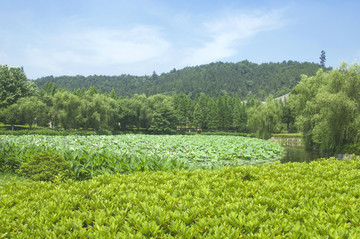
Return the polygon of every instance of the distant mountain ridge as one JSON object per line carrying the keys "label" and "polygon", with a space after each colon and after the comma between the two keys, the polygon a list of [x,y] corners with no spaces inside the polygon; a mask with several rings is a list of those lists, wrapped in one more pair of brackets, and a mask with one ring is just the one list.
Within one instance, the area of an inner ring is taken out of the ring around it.
{"label": "distant mountain ridge", "polygon": [[246,60],[235,63],[227,63],[219,62],[203,65],[191,67],[186,67],[180,70],[173,69],[169,72],[158,75],[154,72],[151,76],[135,76],[129,75],[111,76],[95,75],[86,77],[78,75],[76,76],[62,76],[56,77],[50,76],[37,79],[36,83],[40,87],[48,81],[53,82],[59,87],[72,91],[79,89],[87,89],[92,86],[104,92],[110,92],[113,88],[117,95],[125,97],[137,94],[145,94],[148,96],[156,94],[162,94],[171,95],[179,93],[184,93],[193,98],[203,93],[211,96],[215,96],[227,94],[231,96],[237,96],[243,99],[257,98],[264,99],[270,94],[277,97],[287,93],[300,81],[302,73],[308,76],[313,76],[321,68],[319,64],[311,63],[307,62],[301,63],[294,61],[284,61],[280,63],[270,63],[256,64]]}

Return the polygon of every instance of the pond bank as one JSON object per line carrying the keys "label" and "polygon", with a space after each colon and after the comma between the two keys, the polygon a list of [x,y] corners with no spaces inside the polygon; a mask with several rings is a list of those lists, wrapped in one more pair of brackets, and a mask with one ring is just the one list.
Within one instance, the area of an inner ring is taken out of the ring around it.
{"label": "pond bank", "polygon": [[302,145],[302,139],[300,138],[284,138],[270,137],[272,138],[268,139],[269,141],[278,142],[283,145],[300,146]]}

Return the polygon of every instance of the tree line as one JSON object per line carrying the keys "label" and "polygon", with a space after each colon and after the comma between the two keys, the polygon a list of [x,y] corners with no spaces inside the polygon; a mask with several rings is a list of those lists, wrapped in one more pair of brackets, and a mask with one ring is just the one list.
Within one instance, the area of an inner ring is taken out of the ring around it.
{"label": "tree line", "polygon": [[[263,101],[271,94],[277,97],[287,93],[300,81],[302,73],[308,76],[314,76],[317,71],[322,67],[318,64],[306,62],[302,63],[294,61],[284,61],[280,63],[270,63],[256,64],[245,60],[237,63],[227,63],[219,62],[193,67],[188,67],[178,70],[174,69],[169,72],[159,75],[155,72],[149,76],[137,76],[127,75],[113,76],[95,75],[86,77],[81,75],[73,76],[63,76],[55,77],[51,76],[40,78],[35,81],[40,88],[48,81],[55,83],[58,88],[62,88],[72,91],[79,89],[83,89],[87,90],[91,87],[95,87],[101,91],[110,93],[113,88],[116,94],[125,97],[131,97],[135,94],[145,94],[148,96],[159,94],[172,95],[183,93],[187,95],[192,99],[199,97],[201,93],[214,97],[222,95],[228,95],[232,97],[238,97],[244,100],[248,100],[252,98],[260,99]],[[326,71],[330,68],[324,68]]]}
{"label": "tree line", "polygon": [[[96,130],[142,130],[152,133],[174,133],[178,130],[245,132],[257,132],[260,124],[258,117],[264,118],[264,115],[258,115],[259,110],[270,117],[278,119],[286,107],[279,102],[271,102],[264,104],[254,99],[244,102],[238,97],[223,96],[213,97],[203,94],[193,99],[183,93],[170,96],[158,94],[147,97],[145,94],[136,94],[131,97],[117,97],[115,91],[104,93],[94,87],[90,87],[87,91],[79,89],[72,92],[57,88],[53,82],[47,82],[35,95],[22,97],[15,103],[4,109],[1,117],[2,121],[11,125],[24,124],[45,126],[49,124],[52,128]],[[282,121],[273,120],[268,133],[258,132],[259,137],[267,137],[273,132],[281,130]],[[267,118],[265,122],[271,122]],[[265,123],[264,127],[268,127]]]}
{"label": "tree line", "polygon": [[302,132],[305,144],[309,149],[314,149],[326,154],[345,151],[360,153],[360,77],[360,64],[347,65],[343,63],[338,69],[330,70],[320,68],[314,76],[303,75],[300,82],[291,90],[289,99],[285,102],[268,97],[266,103],[254,98],[245,101],[239,97],[226,94],[215,96],[202,93],[194,98],[184,93],[180,93],[172,95],[158,94],[147,96],[143,94],[135,94],[130,97],[117,96],[116,91],[104,92],[92,86],[88,90],[80,89],[69,91],[59,88],[52,82],[48,82],[39,89],[34,89],[34,85],[26,80],[26,76],[18,68],[14,69],[6,66],[0,66],[0,121],[12,125],[18,124],[39,125],[46,125],[50,122],[52,127],[67,129],[120,130],[139,129],[152,133],[174,133],[180,130],[224,131],[253,133],[260,138],[269,138],[273,133],[282,132]]}

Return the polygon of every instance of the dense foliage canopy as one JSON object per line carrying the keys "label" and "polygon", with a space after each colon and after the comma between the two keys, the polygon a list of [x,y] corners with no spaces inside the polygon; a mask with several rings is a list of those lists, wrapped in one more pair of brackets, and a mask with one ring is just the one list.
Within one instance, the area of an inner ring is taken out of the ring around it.
{"label": "dense foliage canopy", "polygon": [[133,76],[129,75],[113,76],[94,75],[86,77],[82,76],[64,76],[56,77],[50,76],[38,79],[36,82],[40,88],[47,82],[51,82],[55,83],[57,87],[63,88],[71,91],[79,89],[83,89],[87,90],[91,87],[95,87],[102,92],[110,92],[114,88],[116,95],[125,97],[137,94],[145,94],[148,96],[158,94],[172,95],[176,94],[183,93],[189,96],[193,99],[203,93],[212,97],[216,97],[220,95],[226,95],[239,97],[242,99],[249,99],[252,97],[264,100],[270,93],[276,97],[288,93],[300,80],[301,73],[312,77],[320,67],[318,64],[305,62],[301,63],[294,61],[285,61],[281,63],[265,63],[260,65],[246,61],[242,61],[237,63],[225,63],[219,62],[193,67],[189,67],[179,70],[174,69],[168,73],[158,75],[154,72],[151,76]]}
{"label": "dense foliage canopy", "polygon": [[360,130],[360,65],[356,64],[348,66],[344,63],[339,68],[326,73],[320,69],[314,77],[303,76],[301,82],[292,90],[289,100],[295,112],[297,124],[303,133],[306,145],[310,148],[317,149],[326,154],[338,152],[347,144],[351,144],[359,142]]}

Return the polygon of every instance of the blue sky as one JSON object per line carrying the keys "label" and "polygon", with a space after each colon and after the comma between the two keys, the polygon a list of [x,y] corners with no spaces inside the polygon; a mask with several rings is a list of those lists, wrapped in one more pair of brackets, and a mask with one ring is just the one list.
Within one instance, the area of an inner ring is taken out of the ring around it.
{"label": "blue sky", "polygon": [[50,75],[118,75],[122,74],[151,75],[154,70],[159,74],[175,69],[218,61],[227,62],[238,62],[246,59],[254,63],[273,62],[281,62],[285,60],[306,61],[318,63],[321,50],[325,50],[327,59],[326,65],[336,68],[342,60],[350,64],[360,60],[360,1],[276,1],[209,0],[205,1],[145,0],[100,0],[1,0],[0,17],[0,65],[23,66],[28,78],[33,79]]}

